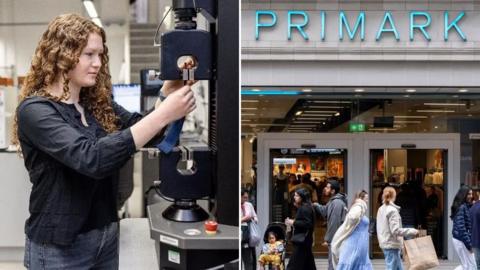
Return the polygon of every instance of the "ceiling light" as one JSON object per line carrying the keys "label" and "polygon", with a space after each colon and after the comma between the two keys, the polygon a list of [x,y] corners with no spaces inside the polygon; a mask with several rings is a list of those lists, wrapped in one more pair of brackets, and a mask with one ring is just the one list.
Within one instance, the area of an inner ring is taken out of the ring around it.
{"label": "ceiling light", "polygon": [[472,114],[468,114],[468,117],[472,117],[473,115]]}
{"label": "ceiling light", "polygon": [[336,113],[335,114],[336,117],[340,116],[340,112],[338,112]]}
{"label": "ceiling light", "polygon": [[305,114],[308,112],[306,112],[301,116],[304,117],[331,117],[331,114]]}
{"label": "ceiling light", "polygon": [[84,0],[83,3],[88,14],[90,18],[98,18],[98,14],[95,8],[95,6],[91,0]]}
{"label": "ceiling light", "polygon": [[320,113],[326,113],[333,114],[338,112],[336,111],[328,111],[312,110],[308,110],[310,111],[305,111],[305,114],[309,114]]}
{"label": "ceiling light", "polygon": [[253,143],[255,138],[255,136],[253,137],[248,141],[251,143]]}
{"label": "ceiling light", "polygon": [[241,102],[250,103],[257,103],[260,101],[258,100],[252,100],[246,99],[242,99]]}
{"label": "ceiling light", "polygon": [[460,96],[456,95],[451,96],[454,98],[458,98]]}
{"label": "ceiling light", "polygon": [[303,112],[302,111],[298,111],[294,114],[297,116],[301,115]]}
{"label": "ceiling light", "polygon": [[306,92],[312,92],[312,89],[304,89],[301,91]]}
{"label": "ceiling light", "polygon": [[251,122],[251,119],[243,119],[240,121],[245,122]]}
{"label": "ceiling light", "polygon": [[435,129],[438,129],[438,126],[434,126]]}
{"label": "ceiling light", "polygon": [[260,90],[258,89],[253,89],[250,91],[256,92],[260,92]]}
{"label": "ceiling light", "polygon": [[394,116],[394,118],[412,119],[426,119],[429,117],[427,116]]}
{"label": "ceiling light", "polygon": [[363,92],[366,90],[359,88],[357,89],[355,89],[354,92],[361,93],[359,92]]}
{"label": "ceiling light", "polygon": [[464,103],[424,103],[425,106],[466,106],[466,104]]}
{"label": "ceiling light", "polygon": [[251,113],[242,113],[242,116],[254,116],[257,114]]}
{"label": "ceiling light", "polygon": [[405,91],[409,93],[413,93],[416,92],[416,89],[406,89]]}
{"label": "ceiling light", "polygon": [[327,123],[323,122],[322,121],[322,125],[325,125]]}
{"label": "ceiling light", "polygon": [[242,107],[241,110],[256,110],[259,108],[252,108]]}
{"label": "ceiling light", "polygon": [[459,89],[458,92],[463,93],[465,93],[469,91],[468,89]]}
{"label": "ceiling light", "polygon": [[429,113],[453,113],[456,111],[452,110],[416,110],[416,112]]}
{"label": "ceiling light", "polygon": [[102,28],[103,28],[103,25],[100,19],[101,18],[92,18],[92,21],[98,26]]}

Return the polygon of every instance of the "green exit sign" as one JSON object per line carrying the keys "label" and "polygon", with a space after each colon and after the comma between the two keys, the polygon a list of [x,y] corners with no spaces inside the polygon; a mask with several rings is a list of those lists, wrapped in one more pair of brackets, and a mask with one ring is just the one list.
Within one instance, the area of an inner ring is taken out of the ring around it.
{"label": "green exit sign", "polygon": [[349,126],[349,131],[353,133],[358,132],[365,132],[365,124],[359,123],[350,123]]}

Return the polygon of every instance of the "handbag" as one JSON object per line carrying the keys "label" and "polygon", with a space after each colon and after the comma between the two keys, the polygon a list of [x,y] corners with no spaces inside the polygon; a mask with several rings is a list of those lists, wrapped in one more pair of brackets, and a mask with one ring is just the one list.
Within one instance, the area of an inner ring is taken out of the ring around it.
{"label": "handbag", "polygon": [[369,228],[368,230],[369,234],[374,235],[378,234],[377,233],[376,226],[376,219],[374,218],[370,218],[369,223]]}
{"label": "handbag", "polygon": [[296,233],[298,234],[293,233],[293,235],[291,239],[291,242],[295,244],[301,244],[305,243],[306,238],[308,234],[308,230],[307,232],[301,233]]}
{"label": "handbag", "polygon": [[250,222],[249,223],[249,227],[248,225],[249,231],[249,246],[251,247],[255,247],[260,243],[261,239],[260,228],[258,224],[254,221]]}

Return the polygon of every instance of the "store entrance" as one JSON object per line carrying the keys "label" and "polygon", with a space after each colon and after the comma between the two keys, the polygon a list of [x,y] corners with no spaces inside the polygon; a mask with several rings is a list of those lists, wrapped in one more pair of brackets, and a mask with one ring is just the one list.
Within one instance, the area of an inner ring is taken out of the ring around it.
{"label": "store entrance", "polygon": [[[322,204],[326,204],[330,198],[323,193],[327,179],[334,179],[338,180],[341,186],[341,192],[346,191],[347,175],[347,149],[318,149],[318,148],[306,149],[300,148],[294,149],[270,149],[271,165],[272,170],[271,173],[271,214],[270,221],[283,223],[286,217],[294,218],[296,213],[296,209],[293,204],[293,194],[297,188],[304,188],[310,191],[313,202],[318,202]],[[314,245],[313,251],[315,256],[328,256],[328,250],[326,246],[322,245],[326,230],[326,220],[320,217],[317,217],[315,226]],[[291,251],[291,243],[287,247],[287,252]]]}
{"label": "store entrance", "polygon": [[[397,192],[396,204],[402,208],[400,212],[403,227],[421,228],[427,230],[427,234],[431,236],[438,256],[446,257],[447,252],[446,231],[448,212],[447,194],[446,190],[447,184],[447,163],[448,151],[444,149],[370,149],[370,190],[371,198],[370,203],[371,217],[376,218],[376,214],[382,203],[382,191],[387,186],[393,186]],[[383,253],[378,244],[377,235],[370,235],[371,258],[383,258]]]}

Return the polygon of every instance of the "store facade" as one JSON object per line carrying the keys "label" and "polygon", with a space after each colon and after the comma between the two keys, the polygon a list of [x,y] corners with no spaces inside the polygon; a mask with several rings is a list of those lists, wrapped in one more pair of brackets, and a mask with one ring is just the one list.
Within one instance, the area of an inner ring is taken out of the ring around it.
{"label": "store facade", "polygon": [[[480,110],[476,109],[480,92],[480,30],[475,26],[480,24],[480,6],[472,1],[443,1],[439,4],[428,1],[413,4],[409,1],[350,1],[346,3],[338,1],[298,1],[294,3],[281,1],[242,1],[242,107],[253,107],[267,104],[267,112],[276,111],[273,105],[286,104],[282,121],[278,115],[259,123],[260,113],[242,110],[242,131],[245,137],[256,136],[257,210],[262,227],[289,214],[277,201],[275,181],[281,168],[293,174],[305,171],[317,179],[335,177],[341,180],[350,202],[355,192],[364,189],[370,192],[370,216],[374,216],[378,207],[378,195],[386,182],[393,185],[405,198],[419,190],[425,206],[414,225],[427,229],[432,236],[439,256],[451,260],[456,260],[451,242],[451,223],[448,210],[456,192],[463,182],[478,189],[478,146],[477,135],[480,131]],[[371,239],[371,250],[373,257],[380,255],[375,244],[376,239]],[[324,255],[326,251],[318,247],[316,255]]]}

